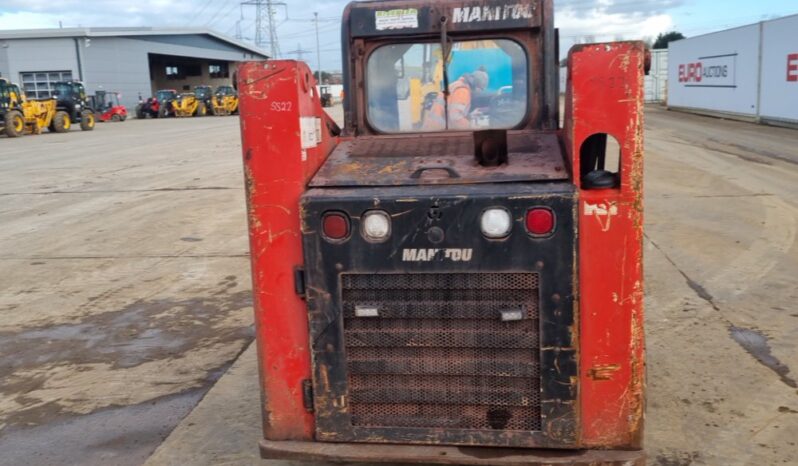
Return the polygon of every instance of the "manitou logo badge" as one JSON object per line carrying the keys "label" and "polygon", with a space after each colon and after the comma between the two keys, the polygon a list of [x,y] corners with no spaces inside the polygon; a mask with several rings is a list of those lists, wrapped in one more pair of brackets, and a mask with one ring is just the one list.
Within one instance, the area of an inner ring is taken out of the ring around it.
{"label": "manitou logo badge", "polygon": [[411,249],[403,249],[402,257],[402,261],[409,262],[422,262],[443,261],[448,260],[454,262],[466,262],[472,260],[473,250],[469,248],[465,249],[449,248],[413,248]]}
{"label": "manitou logo badge", "polygon": [[606,203],[594,204],[584,203],[584,215],[594,217],[598,223],[603,233],[609,231],[613,217],[618,215],[618,208],[615,202],[610,202]]}
{"label": "manitou logo badge", "polygon": [[494,21],[500,21],[526,19],[532,19],[534,8],[532,4],[513,4],[515,5],[493,6],[483,6],[463,7],[453,8],[453,23],[468,23]]}

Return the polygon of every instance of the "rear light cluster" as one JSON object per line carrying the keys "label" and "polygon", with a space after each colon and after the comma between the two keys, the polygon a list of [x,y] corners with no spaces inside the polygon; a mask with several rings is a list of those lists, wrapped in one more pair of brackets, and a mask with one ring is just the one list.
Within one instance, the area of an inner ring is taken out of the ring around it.
{"label": "rear light cluster", "polygon": [[[510,213],[507,209],[499,207],[495,207],[484,210],[480,219],[480,224],[481,230],[484,236],[490,239],[499,239],[508,237],[511,232],[513,224],[512,218]],[[555,218],[552,210],[545,207],[535,207],[527,210],[524,221],[527,233],[536,237],[541,237],[551,235],[555,228]]]}
{"label": "rear light cluster", "polygon": [[[364,213],[361,219],[361,235],[367,240],[373,242],[384,242],[390,237],[391,229],[391,218],[385,211],[379,210],[372,210]],[[324,214],[322,220],[322,231],[325,238],[334,242],[342,241],[348,238],[350,234],[350,218],[346,213],[338,211],[331,211]]]}
{"label": "rear light cluster", "polygon": [[[483,235],[490,239],[501,239],[509,236],[513,227],[513,220],[510,211],[501,207],[495,207],[484,210],[480,218],[480,228]],[[361,219],[361,227],[360,232],[364,239],[377,243],[386,241],[391,236],[391,217],[387,212],[380,210],[371,210],[364,213]],[[535,207],[527,210],[524,221],[525,228],[528,234],[535,237],[543,237],[551,235],[554,231],[556,226],[555,216],[552,210],[546,207]],[[346,240],[351,235],[351,222],[349,217],[346,213],[338,211],[328,211],[322,217],[322,233],[327,240],[337,242]]]}

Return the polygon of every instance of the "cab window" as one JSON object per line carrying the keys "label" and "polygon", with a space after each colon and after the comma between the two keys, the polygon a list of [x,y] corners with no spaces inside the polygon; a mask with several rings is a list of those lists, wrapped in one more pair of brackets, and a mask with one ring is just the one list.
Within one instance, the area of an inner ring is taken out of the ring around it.
{"label": "cab window", "polygon": [[444,99],[444,64],[440,44],[434,43],[391,44],[379,47],[370,55],[367,63],[366,82],[367,115],[370,125],[378,131],[388,133],[454,131],[468,131],[486,129],[511,129],[521,124],[528,110],[528,60],[524,49],[512,40],[498,39],[494,40],[464,41],[454,42],[445,65],[449,86],[449,99]]}
{"label": "cab window", "polygon": [[67,83],[56,83],[52,92],[52,95],[55,96],[66,97],[71,95],[72,87]]}

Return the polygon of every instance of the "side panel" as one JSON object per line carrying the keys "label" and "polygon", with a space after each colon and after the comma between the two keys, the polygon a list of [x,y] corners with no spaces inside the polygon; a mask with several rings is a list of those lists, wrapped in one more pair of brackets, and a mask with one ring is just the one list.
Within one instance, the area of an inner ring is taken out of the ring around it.
{"label": "side panel", "polygon": [[293,61],[247,62],[239,70],[240,110],[252,268],[255,317],[263,399],[264,436],[270,440],[309,440],[313,438],[314,418],[303,407],[302,381],[311,378],[306,303],[295,293],[294,270],[303,263],[300,227],[299,199],[310,179],[329,153],[336,142],[329,129],[334,126],[321,108],[311,73],[306,64]]}
{"label": "side panel", "polygon": [[565,144],[572,156],[573,173],[580,173],[580,148],[589,136],[604,132],[618,140],[620,147],[620,187],[616,189],[583,190],[577,175],[574,180],[580,188],[578,220],[579,236],[580,390],[582,442],[585,447],[640,447],[644,410],[644,376],[642,263],[643,87],[644,47],[641,42],[580,45],[571,51],[569,59],[569,78],[566,108]]}
{"label": "side panel", "polygon": [[674,107],[723,112],[741,115],[756,116],[758,112],[757,100],[760,38],[760,26],[756,24],[695,37],[670,43],[668,49],[669,56],[668,87],[667,104]]}
{"label": "side panel", "polygon": [[762,23],[762,55],[761,59],[762,67],[760,88],[761,96],[760,116],[764,119],[798,123],[798,39],[796,39],[796,30],[798,30],[798,15]]}

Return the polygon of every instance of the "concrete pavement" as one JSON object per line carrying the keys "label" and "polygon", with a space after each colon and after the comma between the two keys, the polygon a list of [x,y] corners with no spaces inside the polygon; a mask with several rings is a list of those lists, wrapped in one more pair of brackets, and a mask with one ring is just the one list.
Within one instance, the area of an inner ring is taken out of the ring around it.
{"label": "concrete pavement", "polygon": [[[798,288],[794,285],[798,270],[798,131],[766,127],[669,112],[653,106],[647,109],[646,148],[646,322],[648,357],[648,398],[646,442],[651,464],[665,466],[710,465],[798,464],[798,404],[796,336],[798,332]],[[172,465],[251,464],[278,466],[294,466],[302,463],[259,460],[256,446],[261,435],[255,353],[251,346],[146,463],[150,466]]]}
{"label": "concrete pavement", "polygon": [[189,411],[252,339],[251,293],[238,117],[212,117],[199,119],[130,121],[97,125],[95,130],[0,139],[0,408],[0,464],[141,464]]}

